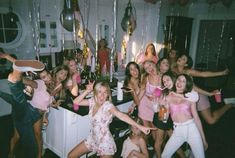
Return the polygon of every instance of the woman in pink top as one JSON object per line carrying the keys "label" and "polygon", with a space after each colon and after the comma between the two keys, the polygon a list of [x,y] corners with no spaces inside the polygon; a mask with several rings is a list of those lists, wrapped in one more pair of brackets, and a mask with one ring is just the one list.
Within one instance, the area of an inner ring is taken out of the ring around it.
{"label": "woman in pink top", "polygon": [[140,54],[137,58],[137,63],[141,65],[146,61],[150,60],[154,62],[156,65],[158,61],[158,55],[157,55],[155,47],[153,43],[149,43],[146,47],[146,50],[144,54]]}
{"label": "woman in pink top", "polygon": [[155,100],[156,98],[154,94],[155,89],[160,86],[161,86],[161,76],[159,72],[158,73],[156,65],[153,61],[149,60],[144,62],[143,67],[145,72],[143,78],[141,85],[142,85],[141,91],[139,95],[140,101],[138,108],[138,116],[142,119],[145,126],[153,127],[152,121],[153,121],[154,112],[153,109],[153,105],[155,104]]}
{"label": "woman in pink top", "polygon": [[[171,117],[170,118],[169,116],[167,120],[163,120],[163,118],[160,118],[159,111],[154,114],[154,116],[153,123],[157,129],[155,132],[156,136],[154,137],[158,138],[155,140],[154,146],[156,153],[157,157],[161,157],[164,142],[166,138],[165,136],[166,134],[170,137],[172,135],[173,131],[173,123]],[[176,77],[170,70],[162,75],[162,86],[166,89],[162,90],[162,91],[158,104],[163,105],[164,105],[166,97],[172,90],[173,89],[176,78]],[[185,155],[182,149],[180,147],[177,151],[177,155],[178,154],[180,158],[185,158]],[[169,114],[168,110],[167,112],[166,110],[166,115],[168,116]],[[161,60],[160,58],[159,63]]]}
{"label": "woman in pink top", "polygon": [[[143,136],[143,134],[139,129],[134,126],[131,126],[131,132],[129,136],[124,142],[123,144],[121,156],[124,158],[148,158],[149,156],[148,149],[147,151],[147,146],[145,140]],[[142,124],[142,121],[138,118],[136,118],[135,121],[140,124]]]}
{"label": "woman in pink top", "polygon": [[[199,94],[199,101],[197,104],[197,109],[200,113],[200,114],[203,118],[208,124],[213,124],[217,122],[232,106],[230,105],[225,105],[218,109],[214,111],[211,110],[211,105],[209,101],[208,96],[212,96],[215,95],[216,91],[214,91],[210,93],[203,90],[197,87],[195,87],[195,92],[196,90]],[[193,77],[204,77],[202,78],[210,77],[214,77],[227,75],[229,72],[228,68],[222,71],[215,72],[207,71],[200,71],[192,69],[193,61],[191,57],[185,54],[181,54],[177,59],[176,66],[171,70],[177,74],[185,74],[189,75]]]}
{"label": "woman in pink top", "polygon": [[185,142],[187,142],[190,146],[195,158],[204,158],[205,156],[204,149],[207,149],[208,145],[204,134],[200,119],[197,113],[196,107],[196,103],[187,100],[185,94],[192,91],[193,86],[193,82],[191,78],[187,75],[186,74],[182,74],[177,77],[174,89],[175,93],[170,93],[166,98],[166,105],[168,106],[170,113],[174,126],[174,130],[172,135],[168,141],[166,145],[162,154],[162,158],[171,158],[171,157],[178,148]]}
{"label": "woman in pink top", "polygon": [[78,70],[78,66],[74,58],[69,58],[65,60],[69,61],[67,63],[67,65],[69,69],[69,73],[68,80],[66,84],[66,88],[68,88],[70,92],[73,96],[77,96],[78,94],[78,87],[81,83],[81,79],[80,72]]}

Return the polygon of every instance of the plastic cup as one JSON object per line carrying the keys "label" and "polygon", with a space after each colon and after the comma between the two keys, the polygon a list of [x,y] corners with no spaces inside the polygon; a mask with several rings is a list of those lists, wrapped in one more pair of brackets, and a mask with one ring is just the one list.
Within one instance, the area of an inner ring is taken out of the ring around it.
{"label": "plastic cup", "polygon": [[217,92],[215,95],[215,99],[217,103],[221,103],[222,99],[221,98],[221,92]]}

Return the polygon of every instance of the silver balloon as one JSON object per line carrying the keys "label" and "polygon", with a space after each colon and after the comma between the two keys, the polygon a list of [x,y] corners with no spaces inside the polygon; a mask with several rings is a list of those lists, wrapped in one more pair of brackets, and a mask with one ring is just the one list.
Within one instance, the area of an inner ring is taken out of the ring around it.
{"label": "silver balloon", "polygon": [[62,12],[61,11],[60,20],[62,25],[67,31],[71,32],[73,31],[74,21],[75,17],[74,16],[74,12],[71,6],[71,1],[69,0],[64,0],[64,8]]}
{"label": "silver balloon", "polygon": [[129,1],[125,10],[124,16],[121,22],[121,24],[123,31],[127,32],[129,35],[133,35],[132,34],[136,27],[136,11],[134,7],[133,8],[130,1]]}

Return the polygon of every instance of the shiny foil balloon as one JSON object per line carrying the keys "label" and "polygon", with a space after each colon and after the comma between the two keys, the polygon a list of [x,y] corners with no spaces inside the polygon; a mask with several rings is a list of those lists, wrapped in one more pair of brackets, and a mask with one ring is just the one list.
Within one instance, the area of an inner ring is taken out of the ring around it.
{"label": "shiny foil balloon", "polygon": [[64,8],[62,12],[61,13],[60,17],[60,21],[62,25],[67,31],[72,32],[73,32],[74,18],[75,20],[74,13],[74,12],[72,8],[71,9],[71,4],[70,0],[65,0],[64,4]]}
{"label": "shiny foil balloon", "polygon": [[132,10],[134,9],[131,4],[129,0],[129,2],[128,5],[127,5],[123,19],[122,18],[121,24],[123,31],[127,32],[129,35],[133,35],[132,34],[136,27],[136,19],[135,12]]}

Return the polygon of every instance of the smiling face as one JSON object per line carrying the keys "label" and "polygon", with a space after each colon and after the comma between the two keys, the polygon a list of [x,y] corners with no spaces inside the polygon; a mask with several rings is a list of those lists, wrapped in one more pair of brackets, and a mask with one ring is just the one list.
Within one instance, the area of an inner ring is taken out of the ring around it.
{"label": "smiling face", "polygon": [[162,80],[163,86],[170,90],[172,89],[174,84],[170,76],[166,75],[165,74],[162,78]]}
{"label": "smiling face", "polygon": [[188,61],[188,59],[186,55],[183,55],[177,59],[177,65],[182,66],[186,66]]}
{"label": "smiling face", "polygon": [[153,54],[155,47],[154,49],[154,45],[150,44],[150,46],[149,44],[146,50],[148,54],[149,55]]}
{"label": "smiling face", "polygon": [[68,75],[68,71],[63,69],[62,69],[56,73],[56,80],[59,82],[65,81],[66,80]]}
{"label": "smiling face", "polygon": [[169,63],[170,62],[166,59],[163,59],[160,63],[160,64],[159,68],[161,73],[164,73],[168,71],[170,66]]}
{"label": "smiling face", "polygon": [[41,80],[42,80],[47,84],[51,83],[52,79],[51,74],[44,70],[45,71],[42,71],[39,75]]}
{"label": "smiling face", "polygon": [[176,86],[176,92],[181,93],[183,93],[185,90],[187,81],[185,77],[186,76],[181,75],[177,77],[179,78],[176,79],[175,88]]}
{"label": "smiling face", "polygon": [[151,61],[146,61],[143,66],[145,71],[146,71],[146,73],[150,74],[154,72],[156,72],[156,65]]}
{"label": "smiling face", "polygon": [[169,53],[169,58],[174,58],[172,59],[176,58],[176,50],[172,49]]}
{"label": "smiling face", "polygon": [[68,64],[69,69],[71,73],[75,73],[77,70],[77,65],[75,61],[76,60],[70,60]]}
{"label": "smiling face", "polygon": [[129,69],[131,77],[136,78],[138,78],[139,74],[139,71],[137,67],[135,66],[137,65],[131,64],[129,67]]}
{"label": "smiling face", "polygon": [[108,84],[106,83],[101,82],[97,83],[94,89],[94,93],[96,104],[97,102],[100,106],[101,105],[106,101],[110,100],[111,102],[111,92]]}

